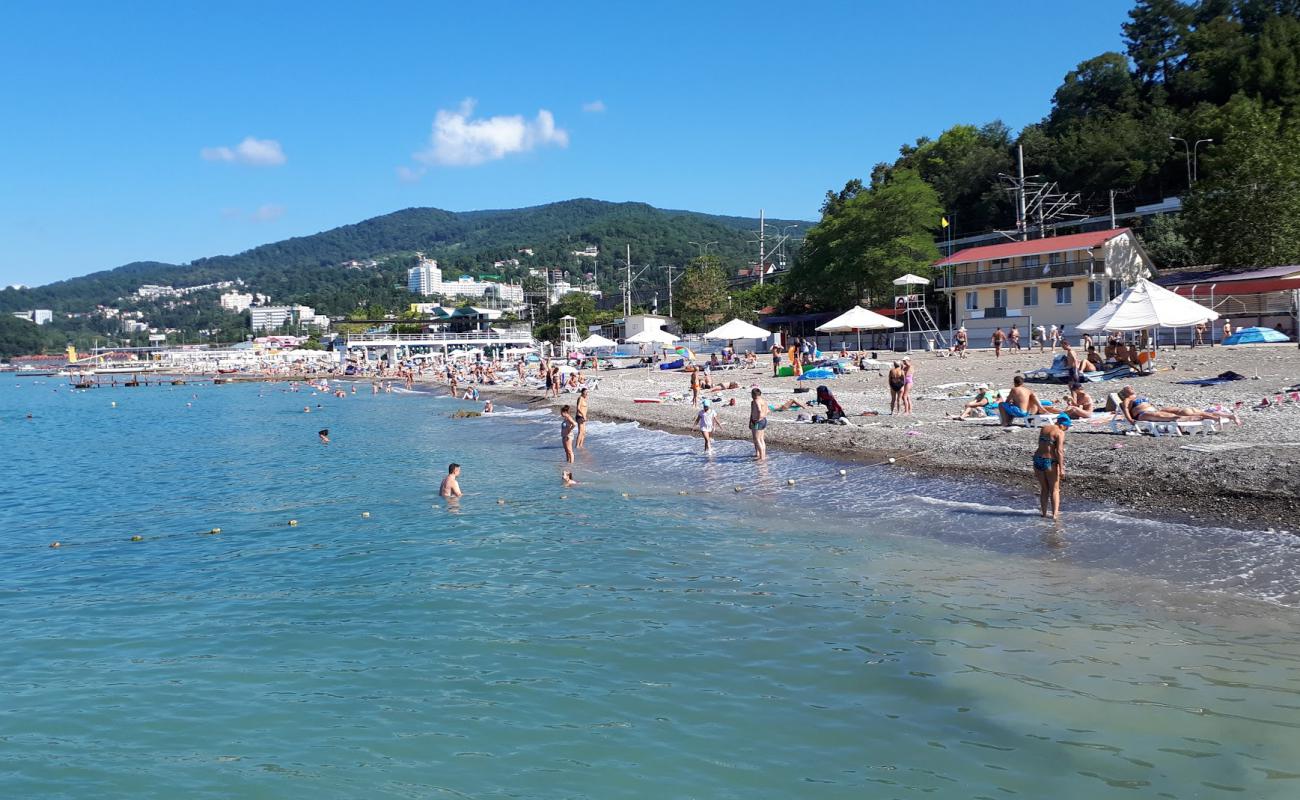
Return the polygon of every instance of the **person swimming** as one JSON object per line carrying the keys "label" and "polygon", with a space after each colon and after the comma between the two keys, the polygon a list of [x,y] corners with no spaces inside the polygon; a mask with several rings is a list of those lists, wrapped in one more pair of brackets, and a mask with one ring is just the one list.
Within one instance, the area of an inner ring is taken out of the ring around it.
{"label": "person swimming", "polygon": [[319,441],[323,444],[330,444],[329,429],[323,429],[318,432]]}

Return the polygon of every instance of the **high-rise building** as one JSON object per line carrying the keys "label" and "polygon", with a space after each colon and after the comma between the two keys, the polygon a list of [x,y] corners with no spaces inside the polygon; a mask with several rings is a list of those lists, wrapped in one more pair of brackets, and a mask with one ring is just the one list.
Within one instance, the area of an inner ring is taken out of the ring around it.
{"label": "high-rise building", "polygon": [[435,287],[443,283],[442,272],[438,265],[436,260],[421,258],[417,266],[408,270],[408,289],[411,293],[426,296],[438,293]]}

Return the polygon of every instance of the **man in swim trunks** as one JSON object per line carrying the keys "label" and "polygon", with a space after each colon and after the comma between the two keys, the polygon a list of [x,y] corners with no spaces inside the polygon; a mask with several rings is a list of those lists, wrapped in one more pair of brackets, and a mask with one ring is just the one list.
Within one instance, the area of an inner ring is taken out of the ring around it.
{"label": "man in swim trunks", "polygon": [[1010,426],[1012,418],[1022,418],[1034,414],[1043,414],[1048,413],[1033,391],[1024,386],[1024,378],[1021,374],[1013,377],[1013,388],[1008,392],[1007,399],[1000,405],[999,416],[1004,427]]}
{"label": "man in swim trunks", "polygon": [[1020,352],[1022,348],[1020,342],[1020,334],[1017,326],[1013,325],[1010,330],[1008,340],[1010,349],[1016,352]]}
{"label": "man in swim trunks", "polygon": [[777,378],[780,364],[781,352],[782,352],[780,347],[774,344],[771,349],[773,376]]}
{"label": "man in swim trunks", "polygon": [[1073,424],[1069,416],[1063,413],[1057,416],[1053,423],[1042,426],[1039,430],[1037,449],[1032,459],[1034,472],[1040,491],[1040,514],[1047,518],[1050,505],[1052,519],[1059,519],[1060,507],[1060,484],[1065,474],[1064,463],[1064,433]]}
{"label": "man in swim trunks", "polygon": [[766,461],[765,435],[764,431],[767,426],[767,405],[761,401],[761,390],[756,387],[751,390],[751,407],[749,421],[749,425],[755,450],[755,456],[757,461]]}
{"label": "man in swim trunks", "polygon": [[1001,349],[1006,336],[1001,327],[999,325],[995,330],[991,338],[991,343],[995,352],[995,358],[1000,358]]}

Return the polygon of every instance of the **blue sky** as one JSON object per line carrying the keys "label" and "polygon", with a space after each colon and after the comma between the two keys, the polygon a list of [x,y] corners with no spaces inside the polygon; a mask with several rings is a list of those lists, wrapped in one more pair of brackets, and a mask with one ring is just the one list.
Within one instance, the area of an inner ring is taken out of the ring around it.
{"label": "blue sky", "polygon": [[657,206],[721,213],[815,219],[824,192],[896,155],[898,146],[956,123],[1002,119],[1015,128],[1040,119],[1064,73],[1085,58],[1122,46],[1120,28],[1132,0],[1044,3],[1013,1],[904,3],[612,2],[526,3],[359,2],[59,3],[15,1],[0,8],[0,285],[43,283],[139,260],[180,262],[319,231],[413,205],[457,210],[518,207],[577,197],[645,201]]}

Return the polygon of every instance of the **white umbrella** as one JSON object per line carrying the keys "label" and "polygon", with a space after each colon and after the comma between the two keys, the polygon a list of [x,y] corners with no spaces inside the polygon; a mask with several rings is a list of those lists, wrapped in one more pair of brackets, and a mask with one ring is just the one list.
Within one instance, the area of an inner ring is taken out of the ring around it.
{"label": "white umbrella", "polygon": [[915,285],[927,285],[931,282],[927,279],[913,274],[908,273],[893,280],[892,284],[898,286]]}
{"label": "white umbrella", "polygon": [[616,347],[617,343],[609,339],[598,334],[592,334],[578,343],[577,347],[584,349],[589,349],[601,347]]}
{"label": "white umbrella", "polygon": [[903,327],[903,323],[894,320],[860,306],[856,306],[837,317],[817,327],[817,330],[831,333],[857,331],[858,335],[858,349],[861,350],[860,331],[865,330],[878,330]]}
{"label": "white umbrella", "polygon": [[772,334],[767,330],[738,319],[734,319],[712,331],[704,334],[704,339],[724,340],[747,339],[766,339]]}
{"label": "white umbrella", "polygon": [[633,336],[626,338],[626,342],[638,344],[653,344],[657,343],[670,344],[677,341],[679,338],[661,329],[646,329]]}
{"label": "white umbrella", "polygon": [[1106,331],[1135,331],[1155,327],[1183,327],[1216,320],[1220,315],[1215,311],[1145,279],[1140,280],[1075,327],[1087,333]]}

